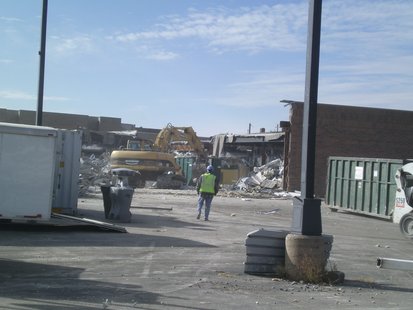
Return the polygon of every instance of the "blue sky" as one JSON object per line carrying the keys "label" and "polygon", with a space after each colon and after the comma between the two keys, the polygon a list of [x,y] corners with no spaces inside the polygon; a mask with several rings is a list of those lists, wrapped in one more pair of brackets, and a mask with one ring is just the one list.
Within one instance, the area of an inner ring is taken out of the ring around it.
{"label": "blue sky", "polygon": [[[44,111],[115,117],[122,118],[123,122],[151,128],[162,128],[170,123],[176,126],[192,126],[199,136],[207,136],[223,133],[246,133],[250,122],[254,133],[265,127],[267,131],[275,130],[279,122],[289,118],[289,110],[280,100],[304,100],[308,6],[308,0],[285,1],[279,0],[268,1],[216,0],[207,1],[171,0],[49,0],[44,98]],[[318,102],[325,103],[408,110],[413,110],[413,0],[323,0],[323,8]],[[36,110],[38,79],[42,0],[0,0],[0,108],[21,110]]]}

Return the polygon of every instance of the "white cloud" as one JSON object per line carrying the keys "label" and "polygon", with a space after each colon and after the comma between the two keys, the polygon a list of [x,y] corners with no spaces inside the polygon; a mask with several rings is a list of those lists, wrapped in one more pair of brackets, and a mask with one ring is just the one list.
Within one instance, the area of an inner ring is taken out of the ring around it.
{"label": "white cloud", "polygon": [[178,54],[171,52],[161,51],[157,51],[147,55],[146,58],[148,59],[164,61],[172,60],[177,58],[178,56]]}
{"label": "white cloud", "polygon": [[212,102],[217,105],[241,108],[246,108],[273,107],[279,104],[280,100],[287,98],[301,101],[304,97],[304,73],[296,73],[277,71],[271,72],[251,72],[245,75],[247,80],[243,82],[234,83],[227,85],[221,94],[216,94],[216,98],[212,98],[204,99],[204,101],[210,103]]}
{"label": "white cloud", "polygon": [[55,36],[51,38],[54,39],[54,49],[57,53],[62,54],[70,54],[74,52],[79,53],[89,53],[94,51],[93,41],[91,37],[87,35],[81,35],[70,38],[61,38]]}
{"label": "white cloud", "polygon": [[408,46],[412,46],[413,38],[413,3],[410,1],[331,1],[325,2],[323,9],[322,32],[322,46],[327,52],[342,53],[351,53],[353,57],[361,57],[364,59],[371,59],[372,56],[385,53],[389,58],[396,49],[399,53]]}
{"label": "white cloud", "polygon": [[151,60],[162,61],[168,61],[173,60],[179,57],[179,54],[170,51],[160,50],[154,47],[146,45],[141,45],[137,47],[136,46],[135,50],[137,53],[138,57]]}
{"label": "white cloud", "polygon": [[138,41],[147,43],[151,41],[168,40],[198,39],[215,52],[223,52],[231,50],[244,50],[250,52],[255,52],[266,49],[285,50],[300,50],[305,48],[305,36],[303,32],[307,13],[306,4],[291,4],[268,6],[262,6],[255,8],[245,8],[232,11],[221,9],[213,9],[203,12],[192,10],[185,17],[164,17],[165,21],[161,24],[156,25],[155,29],[139,32],[126,33],[114,36],[119,42],[131,42]]}
{"label": "white cloud", "polygon": [[0,20],[2,21],[9,22],[21,22],[22,20],[23,19],[12,17],[0,16]]}
{"label": "white cloud", "polygon": [[32,100],[36,99],[36,97],[30,94],[24,93],[26,92],[16,91],[9,91],[5,90],[7,91],[0,91],[0,98],[6,99],[17,100]]}
{"label": "white cloud", "polygon": [[9,64],[13,63],[13,61],[9,59],[0,59],[0,64]]}
{"label": "white cloud", "polygon": [[70,101],[71,99],[66,97],[56,96],[44,96],[44,100],[47,101]]}
{"label": "white cloud", "polygon": [[410,89],[396,90],[387,89],[384,91],[377,91],[376,89],[362,88],[360,84],[344,83],[335,84],[330,82],[330,83],[323,85],[326,86],[319,89],[319,102],[323,103],[370,107],[381,108],[407,110],[412,110],[411,99],[413,95],[413,91],[409,90]]}
{"label": "white cloud", "polygon": [[[287,51],[303,51],[306,46],[308,11],[308,3],[304,1],[299,3],[283,3],[270,6],[247,7],[231,10],[222,8],[203,11],[191,10],[184,16],[164,16],[162,22],[147,30],[138,32],[132,32],[114,35],[113,38],[121,42],[137,42],[147,44],[153,42],[192,39],[199,40],[200,44],[217,53],[240,50],[251,52],[258,52],[264,50]],[[394,1],[325,1],[323,7],[322,34],[322,52],[343,54],[350,53],[364,59],[371,57],[371,52],[365,53],[373,47],[377,47],[372,53],[386,53],[390,56],[395,49],[402,47],[411,46],[413,39],[413,32],[408,30],[413,29],[413,2],[404,0]]]}
{"label": "white cloud", "polygon": [[[37,100],[37,94],[36,96],[22,91],[18,91],[2,90],[4,91],[0,91],[0,98],[11,100],[26,100],[28,101]],[[66,101],[70,100],[70,99],[66,97],[52,96],[44,96],[44,100],[47,101]]]}
{"label": "white cloud", "polygon": [[[413,63],[411,52],[413,48],[413,2],[401,0],[397,1],[338,1],[325,1],[323,7],[321,59],[319,100],[328,103],[353,104],[380,107],[386,107],[391,103],[401,109],[411,106],[412,91],[410,86],[413,81],[411,70]],[[186,16],[165,17],[162,23],[147,31],[126,33],[114,37],[121,42],[137,43],[146,45],[167,43],[173,40],[197,39],[204,46],[217,53],[240,50],[251,52],[257,52],[265,50],[278,51],[304,51],[306,44],[307,20],[307,3],[300,4],[284,4],[234,10],[218,9],[201,12],[192,9]],[[207,98],[216,104],[240,107],[254,107],[269,106],[281,99],[289,99],[300,100],[304,99],[304,72],[295,74],[287,71],[263,75],[247,76],[243,73],[244,82],[229,85],[213,98]],[[292,71],[297,71],[297,67],[291,66]]]}

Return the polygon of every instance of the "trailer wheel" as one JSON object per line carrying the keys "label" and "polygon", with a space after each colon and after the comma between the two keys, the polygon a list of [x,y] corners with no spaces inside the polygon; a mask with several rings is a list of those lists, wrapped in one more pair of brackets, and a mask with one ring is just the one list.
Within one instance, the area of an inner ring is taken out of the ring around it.
{"label": "trailer wheel", "polygon": [[413,240],[413,214],[411,213],[407,213],[409,214],[404,215],[401,220],[400,223],[400,229],[402,234],[406,237]]}

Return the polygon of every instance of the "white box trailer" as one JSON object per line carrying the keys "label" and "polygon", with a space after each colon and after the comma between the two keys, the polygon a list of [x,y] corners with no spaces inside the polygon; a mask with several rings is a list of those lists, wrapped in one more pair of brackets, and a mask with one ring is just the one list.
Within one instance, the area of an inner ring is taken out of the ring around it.
{"label": "white box trailer", "polygon": [[75,214],[77,209],[79,165],[81,142],[80,132],[63,130],[47,127],[4,123],[0,123],[0,220],[25,221],[49,221],[52,211]]}

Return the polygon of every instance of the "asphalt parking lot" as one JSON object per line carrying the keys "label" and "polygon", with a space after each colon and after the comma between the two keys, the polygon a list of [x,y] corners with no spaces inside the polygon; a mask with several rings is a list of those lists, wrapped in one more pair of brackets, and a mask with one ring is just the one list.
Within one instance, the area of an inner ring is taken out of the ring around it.
{"label": "asphalt parking lot", "polygon": [[[332,212],[323,205],[322,210],[323,233],[333,235],[334,240],[328,267],[345,273],[344,284],[335,285],[294,282],[279,278],[244,274],[245,240],[248,233],[261,228],[270,230],[289,229],[291,221],[292,201],[288,199],[268,199],[246,198],[221,193],[214,199],[209,222],[196,219],[196,193],[192,190],[175,191],[148,189],[136,189],[132,204],[132,219],[130,223],[115,223],[126,228],[127,233],[110,232],[82,225],[73,225],[58,221],[58,226],[0,224],[0,309],[170,309],[388,309],[411,309],[413,305],[413,272],[376,268],[377,257],[413,260],[413,243],[402,236],[397,225],[387,221],[341,212]],[[99,190],[87,197],[79,199],[78,213],[84,217],[104,221],[103,201]]]}

